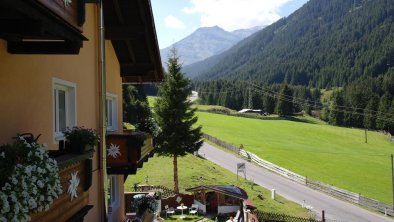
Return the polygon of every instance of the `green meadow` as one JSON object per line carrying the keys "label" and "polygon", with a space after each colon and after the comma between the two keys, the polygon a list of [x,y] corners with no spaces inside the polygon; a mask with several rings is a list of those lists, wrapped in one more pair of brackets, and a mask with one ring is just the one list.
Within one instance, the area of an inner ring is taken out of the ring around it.
{"label": "green meadow", "polygon": [[244,149],[252,152],[264,159],[314,180],[320,181],[361,194],[367,197],[379,200],[391,204],[392,187],[391,182],[391,169],[390,154],[394,152],[394,144],[385,134],[374,132],[367,132],[368,143],[365,143],[364,130],[339,127],[323,124],[318,121],[313,122],[300,118],[305,122],[282,120],[262,120],[238,117],[202,112],[196,112],[199,118],[198,125],[203,125],[203,132],[211,135],[237,146],[243,145]]}
{"label": "green meadow", "polygon": [[[282,213],[295,216],[304,217],[309,217],[309,213],[305,208],[301,208],[300,203],[296,203],[289,201],[278,195],[277,196],[276,200],[272,200],[270,191],[241,178],[238,181],[236,174],[225,169],[209,161],[199,157],[191,155],[186,156],[178,159],[178,171],[180,192],[184,193],[185,189],[201,185],[235,185],[241,187],[247,192],[248,196],[253,202],[259,210],[278,213]],[[172,158],[168,157],[160,157],[156,155],[154,157],[149,159],[148,162],[144,163],[143,168],[138,170],[136,175],[129,175],[125,183],[125,191],[133,191],[134,183],[145,184],[147,183],[153,185],[163,185],[173,190],[173,169]]]}

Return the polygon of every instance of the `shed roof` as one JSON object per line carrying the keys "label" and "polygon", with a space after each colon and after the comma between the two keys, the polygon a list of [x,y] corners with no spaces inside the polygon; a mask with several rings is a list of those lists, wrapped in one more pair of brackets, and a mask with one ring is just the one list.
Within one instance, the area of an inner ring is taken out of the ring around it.
{"label": "shed roof", "polygon": [[201,186],[194,187],[192,188],[186,189],[186,191],[191,191],[191,192],[203,190],[209,190],[213,191],[237,198],[244,200],[248,199],[247,193],[242,189],[236,186],[232,185],[203,185]]}

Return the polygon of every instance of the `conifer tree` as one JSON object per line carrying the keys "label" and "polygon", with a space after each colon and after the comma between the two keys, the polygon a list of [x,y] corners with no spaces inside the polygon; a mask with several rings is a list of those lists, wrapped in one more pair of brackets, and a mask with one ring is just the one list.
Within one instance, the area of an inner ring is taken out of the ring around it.
{"label": "conifer tree", "polygon": [[283,116],[288,116],[293,114],[292,92],[291,89],[290,89],[287,84],[285,84],[283,85],[278,98],[276,109],[277,114],[282,117]]}
{"label": "conifer tree", "polygon": [[154,133],[155,129],[155,124],[152,118],[152,114],[148,102],[147,97],[142,86],[143,85],[123,85],[122,89],[123,91],[123,120],[134,125],[138,130],[150,133]]}
{"label": "conifer tree", "polygon": [[271,95],[265,94],[263,98],[263,104],[265,113],[266,111],[269,115],[270,114],[274,113],[275,109],[275,100]]}
{"label": "conifer tree", "polygon": [[388,126],[388,130],[392,135],[394,131],[394,100],[393,98],[391,105],[390,110],[389,108],[389,112],[388,114],[390,115],[387,115]]}
{"label": "conifer tree", "polygon": [[369,101],[364,111],[364,127],[368,129],[375,129],[376,127],[376,117],[375,112],[372,111],[375,110],[376,110],[378,106],[379,102],[379,99],[377,95],[373,95]]}
{"label": "conifer tree", "polygon": [[388,117],[387,114],[389,111],[391,104],[391,97],[389,93],[385,93],[381,98],[379,104],[378,112],[378,116],[376,122],[376,126],[378,129],[387,130],[389,125],[388,126],[389,122],[387,120]]}
{"label": "conifer tree", "polygon": [[202,139],[201,126],[197,127],[192,126],[198,121],[195,115],[196,109],[191,108],[192,103],[188,100],[188,96],[191,95],[191,81],[185,77],[181,71],[182,66],[179,62],[179,58],[176,49],[172,47],[167,64],[167,71],[164,82],[161,85],[159,89],[159,95],[154,110],[156,119],[159,129],[156,138],[156,152],[160,155],[173,157],[173,171],[174,191],[179,194],[178,177],[178,158],[197,151],[201,146],[203,142]]}
{"label": "conifer tree", "polygon": [[342,125],[344,122],[344,114],[341,107],[342,106],[344,105],[343,93],[338,91],[333,93],[333,100],[330,106],[329,121],[330,124],[335,125]]}

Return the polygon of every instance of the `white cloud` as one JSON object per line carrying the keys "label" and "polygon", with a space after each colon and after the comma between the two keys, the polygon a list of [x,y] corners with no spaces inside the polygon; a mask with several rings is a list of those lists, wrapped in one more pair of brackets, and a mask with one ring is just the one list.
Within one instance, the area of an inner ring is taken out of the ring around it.
{"label": "white cloud", "polygon": [[268,25],[276,21],[280,18],[279,11],[280,7],[291,0],[189,0],[192,6],[184,8],[183,12],[190,14],[197,13],[201,15],[200,20],[201,26],[206,27],[217,25],[229,31],[232,31],[236,29],[249,28],[255,26]]}
{"label": "white cloud", "polygon": [[166,27],[176,29],[184,29],[185,27],[184,23],[180,20],[174,16],[170,15],[166,16],[164,20],[165,22]]}

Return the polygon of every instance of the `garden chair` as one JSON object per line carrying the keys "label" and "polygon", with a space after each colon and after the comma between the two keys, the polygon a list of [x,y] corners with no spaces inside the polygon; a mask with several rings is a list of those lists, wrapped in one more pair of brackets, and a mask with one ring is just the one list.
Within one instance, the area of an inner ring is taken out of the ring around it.
{"label": "garden chair", "polygon": [[233,219],[233,217],[229,217],[231,218],[225,222],[241,222],[242,221],[242,217],[240,220],[239,216],[240,218],[240,210],[238,210],[236,215]]}
{"label": "garden chair", "polygon": [[175,214],[175,212],[174,208],[170,207],[167,205],[165,205],[166,217],[167,219],[168,214],[173,215]]}
{"label": "garden chair", "polygon": [[190,208],[189,209],[189,214],[193,214],[194,215],[198,213],[198,205],[196,204],[192,204]]}
{"label": "garden chair", "polygon": [[236,215],[233,220],[234,222],[238,222],[240,215],[240,210],[238,210]]}

